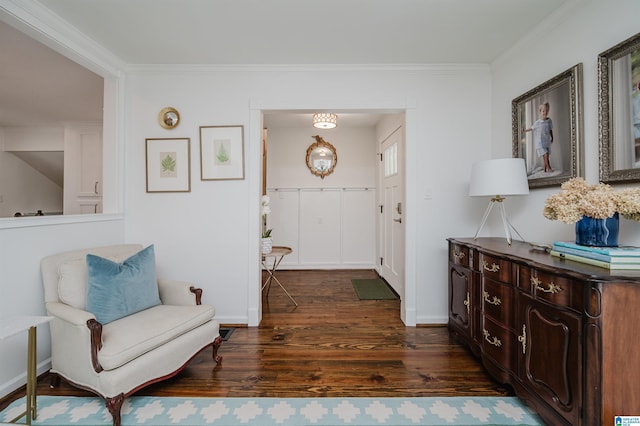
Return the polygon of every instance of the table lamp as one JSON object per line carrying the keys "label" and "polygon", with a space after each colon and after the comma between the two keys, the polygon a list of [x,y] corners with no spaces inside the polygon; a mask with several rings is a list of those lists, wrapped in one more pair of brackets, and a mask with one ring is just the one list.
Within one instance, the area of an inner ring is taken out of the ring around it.
{"label": "table lamp", "polygon": [[511,228],[524,242],[524,240],[509,221],[507,217],[504,205],[505,196],[516,195],[527,195],[529,191],[528,183],[524,159],[520,158],[505,158],[480,161],[473,164],[470,181],[469,196],[491,196],[489,204],[485,212],[479,227],[474,237],[476,239],[484,225],[494,205],[499,206],[507,241],[510,246],[512,241]]}

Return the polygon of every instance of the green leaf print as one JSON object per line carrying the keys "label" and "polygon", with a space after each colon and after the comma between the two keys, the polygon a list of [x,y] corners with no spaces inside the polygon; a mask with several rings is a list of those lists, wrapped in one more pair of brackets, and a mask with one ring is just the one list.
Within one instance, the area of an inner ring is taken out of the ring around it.
{"label": "green leaf print", "polygon": [[225,163],[229,161],[229,156],[225,148],[224,144],[220,144],[220,147],[217,154],[216,155],[217,160],[221,163]]}
{"label": "green leaf print", "polygon": [[170,155],[166,155],[162,160],[161,163],[162,171],[165,172],[169,171],[170,172],[174,172],[176,167],[176,162],[174,158]]}

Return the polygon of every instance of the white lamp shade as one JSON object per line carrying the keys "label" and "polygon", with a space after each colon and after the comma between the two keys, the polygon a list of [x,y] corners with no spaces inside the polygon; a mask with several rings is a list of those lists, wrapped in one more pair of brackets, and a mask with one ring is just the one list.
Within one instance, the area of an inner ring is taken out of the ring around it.
{"label": "white lamp shade", "polygon": [[524,159],[520,158],[505,158],[480,161],[473,164],[471,174],[469,192],[469,196],[489,196],[524,195],[529,194],[529,188]]}

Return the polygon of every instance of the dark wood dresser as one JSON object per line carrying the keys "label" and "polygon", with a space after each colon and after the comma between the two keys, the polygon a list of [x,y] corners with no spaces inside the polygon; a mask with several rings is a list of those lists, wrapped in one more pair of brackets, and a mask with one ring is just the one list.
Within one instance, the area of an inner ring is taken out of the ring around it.
{"label": "dark wood dresser", "polygon": [[518,396],[533,408],[545,422],[551,425],[613,425],[615,415],[640,416],[640,271],[615,271],[554,257],[523,242],[515,241],[509,246],[504,238],[449,238],[449,329],[468,345],[495,379],[512,386]]}

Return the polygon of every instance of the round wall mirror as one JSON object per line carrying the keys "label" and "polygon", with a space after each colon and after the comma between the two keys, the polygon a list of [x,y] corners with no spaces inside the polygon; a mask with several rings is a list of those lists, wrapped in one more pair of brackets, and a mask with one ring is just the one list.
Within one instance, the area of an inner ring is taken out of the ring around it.
{"label": "round wall mirror", "polygon": [[310,145],[307,150],[306,157],[306,163],[311,173],[324,179],[324,177],[331,174],[334,170],[337,160],[337,154],[334,146],[328,142],[324,141],[322,137],[317,135],[312,137],[316,139],[316,142]]}
{"label": "round wall mirror", "polygon": [[180,120],[180,116],[178,112],[175,108],[170,107],[166,107],[161,110],[158,117],[159,124],[166,129],[172,129],[178,126]]}

